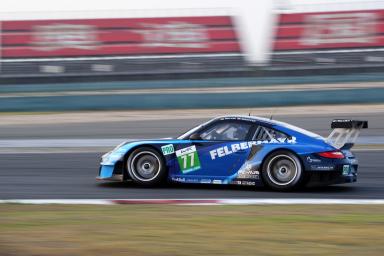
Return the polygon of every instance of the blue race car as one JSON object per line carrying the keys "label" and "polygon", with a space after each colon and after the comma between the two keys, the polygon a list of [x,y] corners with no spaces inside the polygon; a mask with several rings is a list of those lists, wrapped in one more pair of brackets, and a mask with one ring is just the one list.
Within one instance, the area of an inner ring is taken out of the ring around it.
{"label": "blue race car", "polygon": [[228,184],[255,186],[266,186],[274,190],[283,191],[291,190],[304,185],[312,186],[356,182],[358,162],[350,150],[361,129],[368,127],[368,121],[346,120],[333,120],[331,124],[332,132],[327,139],[319,135],[289,124],[269,119],[251,116],[225,116],[216,118],[194,128],[175,139],[144,140],[124,142],[111,151],[102,156],[98,180],[115,180],[122,181],[131,180],[137,184],[149,186],[157,185],[168,180],[180,183],[195,183]]}

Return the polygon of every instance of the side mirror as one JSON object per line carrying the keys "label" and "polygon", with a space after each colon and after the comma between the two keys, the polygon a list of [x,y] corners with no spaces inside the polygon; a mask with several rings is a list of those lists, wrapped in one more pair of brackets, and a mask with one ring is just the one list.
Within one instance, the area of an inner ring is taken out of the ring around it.
{"label": "side mirror", "polygon": [[189,138],[191,140],[202,140],[201,136],[197,133],[194,133],[190,135]]}

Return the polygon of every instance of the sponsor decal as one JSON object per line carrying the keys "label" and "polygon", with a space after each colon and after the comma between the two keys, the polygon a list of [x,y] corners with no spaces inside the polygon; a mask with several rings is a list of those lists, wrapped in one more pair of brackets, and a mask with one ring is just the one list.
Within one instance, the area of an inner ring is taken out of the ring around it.
{"label": "sponsor decal", "polygon": [[186,179],[181,177],[172,177],[172,181],[181,182],[186,182]]}
{"label": "sponsor decal", "polygon": [[334,166],[323,166],[311,165],[311,169],[314,170],[327,171],[334,170]]}
{"label": "sponsor decal", "polygon": [[[188,183],[202,183],[201,180],[200,180],[196,178],[190,178],[186,177],[176,176],[177,177],[172,177],[171,180],[175,182]],[[212,181],[210,180],[205,180],[205,183],[209,183]]]}
{"label": "sponsor decal", "polygon": [[163,155],[169,155],[174,153],[174,149],[173,144],[167,144],[169,145],[165,145],[161,147],[161,149],[163,153]]}
{"label": "sponsor decal", "polygon": [[233,181],[229,184],[238,185],[251,186],[255,186],[256,184],[256,182],[255,181],[243,180],[244,181],[239,180],[235,180]]}
{"label": "sponsor decal", "polygon": [[186,183],[197,183],[200,181],[197,179],[192,178],[188,178],[184,181],[186,181]]}
{"label": "sponsor decal", "polygon": [[253,181],[243,181],[242,180],[241,185],[251,186],[255,186],[257,184]]}
{"label": "sponsor decal", "polygon": [[248,117],[223,117],[219,119],[222,120],[239,120],[252,122],[256,123],[257,121],[256,119]]}
{"label": "sponsor decal", "polygon": [[215,180],[210,179],[206,179],[188,178],[177,176],[179,177],[172,177],[172,181],[186,183],[193,183],[210,184],[223,184],[223,182],[224,181],[215,179]]}
{"label": "sponsor decal", "polygon": [[232,144],[228,146],[220,147],[216,149],[210,151],[210,155],[212,160],[214,160],[219,157],[223,157],[231,154],[236,152],[240,150],[244,150],[250,148],[254,145],[267,144],[274,144],[279,143],[277,144],[284,143],[295,144],[296,142],[296,137],[289,138],[291,139],[283,138],[276,139],[261,141],[253,141],[237,143]]}
{"label": "sponsor decal", "polygon": [[238,174],[237,178],[240,179],[259,179],[259,171],[253,170],[248,170],[244,169],[246,170],[240,170],[238,173]]}
{"label": "sponsor decal", "polygon": [[198,154],[196,150],[196,147],[194,145],[189,147],[178,150],[176,152],[177,159],[180,167],[181,172],[185,174],[190,172],[195,171],[201,168],[201,166]]}
{"label": "sponsor decal", "polygon": [[307,159],[306,157],[307,162],[312,163],[320,163],[321,161],[321,159],[313,158],[310,157],[312,156],[307,156]]}

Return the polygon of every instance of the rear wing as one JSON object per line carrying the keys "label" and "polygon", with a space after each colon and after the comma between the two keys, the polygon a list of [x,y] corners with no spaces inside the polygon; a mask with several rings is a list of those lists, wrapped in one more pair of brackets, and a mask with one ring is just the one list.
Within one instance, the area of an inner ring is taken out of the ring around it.
{"label": "rear wing", "polygon": [[345,146],[345,145],[349,145],[349,147],[352,147],[360,133],[360,130],[363,129],[368,128],[368,121],[353,120],[341,119],[334,119],[331,124],[331,129],[333,129],[331,133],[326,140],[330,144],[335,147],[339,149]]}

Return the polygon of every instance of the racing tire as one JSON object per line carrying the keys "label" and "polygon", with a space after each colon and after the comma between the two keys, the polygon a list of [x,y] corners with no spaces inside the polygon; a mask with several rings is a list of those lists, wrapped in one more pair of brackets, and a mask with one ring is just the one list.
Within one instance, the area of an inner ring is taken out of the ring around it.
{"label": "racing tire", "polygon": [[303,167],[299,158],[294,154],[288,151],[281,150],[283,151],[277,151],[269,155],[265,160],[263,165],[261,174],[264,182],[268,187],[276,191],[290,191],[299,188],[302,184],[304,177]]}
{"label": "racing tire", "polygon": [[146,186],[152,186],[161,184],[165,179],[167,172],[163,157],[154,149],[149,147],[142,147],[136,149],[131,153],[127,159],[126,164],[126,169],[130,177],[136,184]]}

